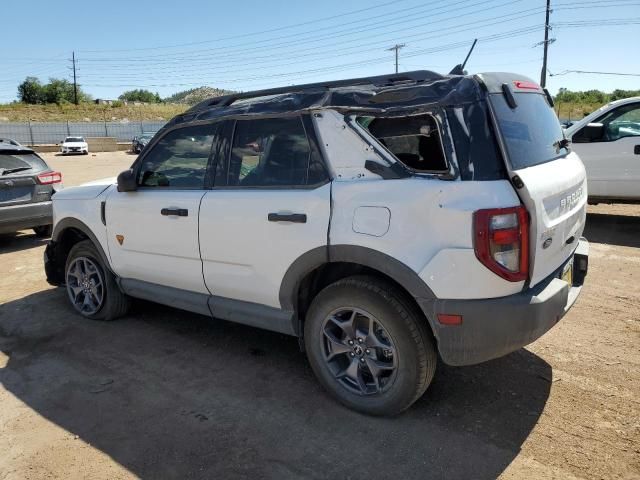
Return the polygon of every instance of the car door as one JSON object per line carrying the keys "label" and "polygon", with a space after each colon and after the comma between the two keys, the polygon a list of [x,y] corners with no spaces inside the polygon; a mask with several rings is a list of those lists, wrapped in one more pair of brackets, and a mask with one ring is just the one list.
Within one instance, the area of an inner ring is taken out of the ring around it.
{"label": "car door", "polygon": [[119,192],[114,189],[106,200],[105,216],[108,234],[108,245],[113,271],[123,279],[133,279],[192,292],[207,293],[203,280],[198,238],[198,215],[201,201],[206,192],[208,164],[216,125],[209,123],[171,129],[142,155],[134,166],[138,187],[134,192]]}
{"label": "car door", "polygon": [[[212,311],[216,316],[216,299],[223,298],[280,308],[279,291],[285,272],[298,257],[314,248],[326,246],[330,212],[330,185],[327,171],[323,164],[309,117],[292,116],[285,118],[273,118],[242,120],[230,122],[228,140],[218,146],[217,164],[214,188],[204,195],[200,212],[200,243],[205,282],[213,296],[210,304]],[[268,325],[262,325],[266,328],[279,329]]]}
{"label": "car door", "polygon": [[573,149],[578,153],[584,164],[587,171],[589,196],[618,199],[640,199],[640,103],[631,103],[614,108],[590,124],[593,128],[594,123],[602,126],[600,136],[584,135],[584,127],[573,135]]}

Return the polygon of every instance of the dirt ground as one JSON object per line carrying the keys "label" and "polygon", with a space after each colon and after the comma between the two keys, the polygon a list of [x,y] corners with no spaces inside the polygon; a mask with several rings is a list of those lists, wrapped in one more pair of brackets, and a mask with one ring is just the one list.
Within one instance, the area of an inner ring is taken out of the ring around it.
{"label": "dirt ground", "polygon": [[[562,321],[534,344],[503,358],[474,367],[452,368],[441,364],[427,394],[405,413],[393,419],[369,418],[338,406],[318,385],[294,338],[207,318],[140,301],[128,317],[112,323],[88,322],[73,313],[62,290],[47,285],[41,263],[45,242],[26,232],[0,238],[0,479],[81,478],[103,479],[138,478],[370,478],[640,479],[640,206],[590,206],[586,235],[591,242],[590,269],[580,300]],[[48,155],[51,166],[62,171],[67,185],[116,174],[130,165],[134,156],[121,153],[69,158]]]}

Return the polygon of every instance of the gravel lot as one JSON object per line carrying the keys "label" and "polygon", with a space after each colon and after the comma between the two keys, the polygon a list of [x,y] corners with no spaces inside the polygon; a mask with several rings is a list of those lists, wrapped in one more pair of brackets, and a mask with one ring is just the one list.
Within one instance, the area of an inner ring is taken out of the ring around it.
{"label": "gravel lot", "polygon": [[[48,286],[41,262],[45,243],[28,232],[0,237],[0,479],[81,478],[104,479],[131,478],[433,478],[640,479],[640,206],[590,206],[586,236],[591,240],[590,272],[579,302],[557,326],[537,342],[506,357],[474,367],[452,368],[441,364],[429,392],[406,413],[394,419],[367,418],[337,405],[320,389],[294,338],[218,321],[140,301],[129,316],[114,323],[89,322],[72,313],[63,290]],[[129,166],[134,157],[123,152],[67,158],[46,154],[51,166],[62,171],[66,186],[115,174]]]}

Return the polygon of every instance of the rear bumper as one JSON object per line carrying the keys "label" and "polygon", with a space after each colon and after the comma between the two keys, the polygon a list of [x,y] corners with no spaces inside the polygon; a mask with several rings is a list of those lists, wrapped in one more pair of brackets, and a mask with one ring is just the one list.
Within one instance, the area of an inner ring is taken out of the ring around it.
{"label": "rear bumper", "polygon": [[[570,261],[574,262],[574,280],[572,286],[558,277],[564,265],[541,283],[524,292],[506,297],[482,300],[435,300],[429,305],[422,304],[423,309],[431,312],[440,355],[445,363],[458,366],[476,364],[505,355],[533,342],[549,330],[565,315],[575,302],[580,293],[588,267],[588,241],[581,239]],[[461,325],[442,325],[437,322],[438,313],[461,315],[463,319]]]}
{"label": "rear bumper", "polygon": [[31,228],[44,225],[49,225],[53,223],[52,216],[52,201],[33,203],[28,204],[0,207],[0,233],[11,233],[23,229]]}

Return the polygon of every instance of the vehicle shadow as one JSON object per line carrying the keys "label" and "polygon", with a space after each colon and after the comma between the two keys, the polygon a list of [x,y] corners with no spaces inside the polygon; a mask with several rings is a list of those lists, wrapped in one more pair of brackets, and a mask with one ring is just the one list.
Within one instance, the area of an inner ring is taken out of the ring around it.
{"label": "vehicle shadow", "polygon": [[588,213],[584,235],[588,240],[593,242],[640,248],[640,216],[615,215],[594,213]]}
{"label": "vehicle shadow", "polygon": [[[374,418],[355,413],[334,402],[320,387],[294,338],[196,315],[149,303],[138,303],[130,316],[115,322],[90,322],[73,314],[62,290],[52,289],[0,306],[0,349],[9,359],[0,373],[0,381],[5,388],[40,415],[97,448],[140,478],[455,478],[494,479],[512,462],[541,415],[550,392],[552,369],[544,360],[526,350],[477,366],[457,369],[441,365],[428,392],[408,411],[394,418]],[[6,435],[11,435],[11,423],[5,423]]]}
{"label": "vehicle shadow", "polygon": [[39,247],[45,245],[49,240],[49,238],[42,238],[38,237],[31,231],[23,231],[16,234],[0,234],[0,254],[10,253]]}

